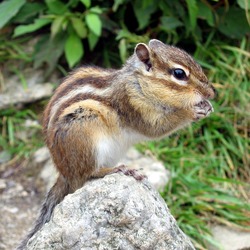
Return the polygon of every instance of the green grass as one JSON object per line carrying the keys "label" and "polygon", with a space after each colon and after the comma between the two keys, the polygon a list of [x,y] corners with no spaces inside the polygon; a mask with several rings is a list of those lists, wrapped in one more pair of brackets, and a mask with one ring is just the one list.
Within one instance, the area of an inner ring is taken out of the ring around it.
{"label": "green grass", "polygon": [[149,149],[160,159],[164,162],[166,167],[171,171],[172,177],[162,194],[178,223],[185,233],[191,237],[197,249],[206,249],[206,244],[209,242],[219,247],[211,237],[208,225],[215,222],[234,227],[243,227],[250,230],[250,206],[249,202],[250,196],[250,142],[250,54],[247,42],[244,38],[239,47],[220,45],[211,45],[207,48],[203,47],[196,53],[196,58],[208,72],[210,78],[219,93],[217,97],[213,102],[215,112],[209,117],[160,142],[156,142],[141,146],[142,150]]}
{"label": "green grass", "polygon": [[20,110],[11,108],[1,111],[0,112],[0,126],[1,130],[0,139],[0,150],[1,154],[0,157],[0,161],[4,159],[1,158],[10,158],[19,159],[24,157],[26,158],[30,156],[30,154],[43,145],[41,134],[41,126],[37,122],[37,115],[31,109],[27,108]]}

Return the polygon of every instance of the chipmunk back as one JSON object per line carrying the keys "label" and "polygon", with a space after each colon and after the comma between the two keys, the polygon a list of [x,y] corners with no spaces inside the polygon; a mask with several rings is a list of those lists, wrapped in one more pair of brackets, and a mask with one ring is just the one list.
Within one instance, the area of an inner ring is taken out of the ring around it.
{"label": "chipmunk back", "polygon": [[128,175],[132,175],[137,179],[143,178],[139,174],[124,167],[115,167],[130,146],[141,141],[157,139],[167,136],[179,129],[210,114],[213,110],[212,106],[208,99],[212,99],[215,94],[214,89],[198,64],[184,51],[172,46],[166,45],[155,39],[150,41],[148,45],[141,43],[137,44],[134,54],[129,58],[124,66],[118,70],[109,70],[96,67],[80,67],[71,73],[56,90],[45,111],[43,125],[46,142],[59,175],[57,181],[48,194],[41,210],[40,216],[36,222],[35,226],[18,248],[19,250],[24,248],[28,241],[50,218],[54,208],[66,195],[81,187],[88,179],[102,177],[108,174],[120,171]]}

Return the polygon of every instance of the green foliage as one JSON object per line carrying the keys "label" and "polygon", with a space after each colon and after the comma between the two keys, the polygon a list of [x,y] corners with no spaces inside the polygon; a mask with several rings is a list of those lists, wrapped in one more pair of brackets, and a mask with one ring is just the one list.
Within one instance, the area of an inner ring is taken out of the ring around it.
{"label": "green foliage", "polygon": [[19,39],[16,41],[10,40],[0,37],[0,63],[4,63],[8,60],[14,60],[16,59],[21,60],[25,62],[31,62],[32,60],[31,56],[26,53],[20,43],[27,42],[27,38],[22,39],[24,38]]}
{"label": "green foliage", "polygon": [[83,54],[83,47],[81,41],[81,39],[76,34],[72,33],[67,39],[65,45],[65,49],[64,49],[67,61],[68,61],[70,67],[72,67],[79,61]]}
{"label": "green foliage", "polygon": [[[38,34],[39,39],[35,47],[33,59],[35,67],[40,67],[45,63],[48,67],[48,73],[52,72],[57,64],[60,57],[64,54],[68,64],[71,68],[76,65],[84,55],[84,49],[82,39],[88,39],[89,43],[90,49],[94,49],[101,35],[102,29],[102,23],[100,16],[102,13],[102,9],[94,5],[91,6],[91,1],[86,1],[72,0],[66,3],[59,0],[48,0],[41,2],[32,2],[18,1],[20,2],[18,6],[13,4],[14,0],[9,1],[5,1],[0,6],[0,16],[6,16],[2,14],[6,9],[6,5],[13,14],[7,19],[0,20],[0,25],[4,26],[9,20],[13,26],[14,23],[15,28],[12,34],[13,37],[27,36],[31,34]],[[46,47],[41,44],[46,42]],[[56,53],[52,52],[56,48]]]}
{"label": "green foliage", "polygon": [[[199,9],[198,8],[197,1],[195,0],[186,0],[187,5],[188,9],[189,19],[189,23],[192,30],[194,30],[197,24],[198,12]],[[206,19],[206,14],[205,17]]]}
{"label": "green foliage", "polygon": [[250,32],[249,26],[246,19],[242,18],[242,10],[238,8],[234,7],[231,7],[224,17],[225,19],[223,23],[222,22],[218,28],[220,32],[227,36],[231,38],[238,38],[238,39],[242,38],[242,35],[244,35]]}
{"label": "green foliage", "polygon": [[[167,186],[165,191],[162,195],[165,199],[170,209],[182,230],[192,238],[197,249],[206,249],[205,247],[208,242],[218,247],[217,243],[211,237],[208,225],[215,222],[237,228],[239,223],[246,229],[250,229],[248,219],[250,215],[250,205],[234,195],[237,193],[230,189],[247,186],[242,183],[226,178],[222,178],[213,175],[209,175],[205,169],[204,171],[206,160],[202,166],[200,162],[192,160],[193,166],[186,166],[186,169],[178,169],[173,167],[173,177],[170,184]],[[196,156],[201,157],[198,153]]]}
{"label": "green foliage", "polygon": [[88,13],[90,14],[86,15],[86,21],[87,25],[92,32],[98,37],[101,35],[102,24],[100,19],[98,15],[99,14],[93,13]]}
{"label": "green foliage", "polygon": [[[75,0],[65,1],[61,0],[27,1],[5,0],[0,5],[0,27],[11,28],[6,31],[8,36],[17,37],[38,36],[38,41],[33,52],[33,61],[36,66],[48,65],[48,74],[55,68],[59,61],[64,64],[64,58],[71,69],[76,65],[97,47],[104,52],[96,61],[109,65],[116,50],[115,40],[119,40],[120,58],[123,62],[132,49],[134,44],[141,41],[143,35],[143,41],[148,41],[149,38],[156,37],[163,41],[180,45],[185,47],[191,46],[194,51],[193,46],[203,42],[211,33],[215,34],[214,39],[228,41],[228,39],[241,39],[250,32],[249,0],[237,0],[229,2],[205,1],[198,0],[174,1],[156,0],[158,1],[138,0],[134,1],[130,0],[101,1],[95,0]],[[50,49],[59,46],[55,58]],[[47,47],[40,45],[46,39]],[[46,56],[41,54],[41,48]],[[109,44],[105,43],[108,38]]]}
{"label": "green foliage", "polygon": [[[38,133],[41,129],[40,125],[36,124],[37,117],[33,111],[29,109],[25,109],[21,111],[13,109],[8,109],[6,110],[0,111],[0,127],[1,131],[0,138],[0,164],[3,157],[9,156],[10,157],[16,156],[14,157],[28,156],[38,148],[41,147],[42,143],[41,137]],[[28,124],[30,121],[31,125]]]}
{"label": "green foliage", "polygon": [[25,0],[8,0],[10,1],[5,1],[0,4],[0,14],[1,12],[0,19],[0,28],[1,28],[13,17],[17,14],[21,7],[25,4]]}
{"label": "green foliage", "polygon": [[36,52],[34,56],[34,67],[37,68],[43,66],[44,64],[48,65],[48,70],[47,74],[49,74],[54,68],[58,61],[58,60],[63,53],[64,49],[64,45],[66,41],[66,34],[61,34],[55,37],[52,42],[48,34],[41,37],[35,47]]}
{"label": "green foliage", "polygon": [[156,11],[157,7],[157,5],[152,1],[146,1],[136,0],[135,2],[134,0],[133,8],[135,15],[139,25],[138,30],[140,30],[144,28],[148,25],[150,24],[151,15]]}
{"label": "green foliage", "polygon": [[15,37],[25,34],[33,32],[45,26],[49,23],[50,23],[50,20],[41,18],[39,19],[34,20],[34,23],[26,25],[21,25],[17,27],[14,31],[14,33],[13,37]]}

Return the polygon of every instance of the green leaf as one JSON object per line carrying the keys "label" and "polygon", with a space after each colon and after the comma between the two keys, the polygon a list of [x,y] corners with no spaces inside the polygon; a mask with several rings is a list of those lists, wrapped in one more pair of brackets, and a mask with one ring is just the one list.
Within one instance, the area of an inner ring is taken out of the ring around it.
{"label": "green leaf", "polygon": [[90,11],[91,13],[100,14],[103,12],[101,8],[97,6],[93,7],[90,9]]}
{"label": "green leaf", "polygon": [[[240,9],[236,7],[230,7],[229,11],[226,14],[222,20],[221,18],[221,22],[218,27],[219,31],[225,35],[232,38],[239,39],[243,38],[250,30],[249,25],[246,19],[244,10]],[[220,13],[224,11],[225,10],[221,9],[220,8],[219,14],[224,15]]]}
{"label": "green leaf", "polygon": [[65,17],[63,16],[59,16],[57,17],[56,17],[52,23],[51,28],[51,36],[53,37],[60,32],[60,31],[62,27],[63,22],[65,19]]}
{"label": "green leaf", "polygon": [[126,39],[121,39],[119,43],[119,49],[120,57],[123,63],[126,61],[127,57],[127,52]]}
{"label": "green leaf", "polygon": [[124,0],[115,0],[113,5],[112,8],[113,11],[116,12],[119,6],[120,5],[124,3]]}
{"label": "green leaf", "polygon": [[188,9],[190,24],[192,30],[194,30],[196,26],[198,13],[198,7],[196,1],[197,0],[186,0],[187,5]]}
{"label": "green leaf", "polygon": [[250,10],[250,0],[237,0],[238,5],[243,9],[246,10]]}
{"label": "green leaf", "polygon": [[49,34],[47,35],[42,36],[38,42],[35,47],[34,62],[34,67],[37,68],[44,65],[45,63],[48,67],[45,75],[49,75],[55,68],[57,64],[58,60],[63,53],[66,39],[67,38],[65,33],[61,32],[56,36],[52,39],[50,39]]}
{"label": "green leaf", "polygon": [[46,5],[42,3],[32,2],[27,2],[20,10],[17,14],[12,20],[12,22],[22,23],[27,22],[31,22],[33,18],[41,12],[46,8]]}
{"label": "green leaf", "polygon": [[66,58],[68,63],[71,68],[80,60],[84,53],[84,51],[81,39],[74,33],[72,33],[67,39],[65,44],[65,48],[64,49]]}
{"label": "green leaf", "polygon": [[72,25],[77,34],[80,38],[86,38],[87,36],[87,31],[85,23],[79,18],[73,17],[71,19]]}
{"label": "green leaf", "polygon": [[11,18],[15,16],[23,5],[24,5],[26,1],[24,0],[11,0],[7,1],[3,1],[0,5],[0,30],[9,20],[10,22]]}
{"label": "green leaf", "polygon": [[81,0],[81,2],[86,6],[84,7],[89,8],[91,5],[91,0]]}
{"label": "green leaf", "polygon": [[88,35],[88,41],[91,52],[95,47],[99,39],[99,37],[97,35],[90,31],[90,33]]}
{"label": "green leaf", "polygon": [[214,27],[214,19],[212,10],[204,3],[201,0],[200,2],[199,0],[198,5],[199,13],[198,11],[199,18],[205,19],[210,26]]}
{"label": "green leaf", "polygon": [[50,23],[51,23],[51,20],[47,19],[39,18],[38,20],[37,18],[33,24],[25,25],[21,25],[16,27],[14,31],[14,37],[15,37],[32,32],[37,30]]}
{"label": "green leaf", "polygon": [[15,28],[14,33],[14,37],[15,37],[28,33],[35,31],[50,23],[52,21],[48,19],[44,19],[40,18],[42,19],[36,19],[34,23],[33,24],[25,25],[20,25]]}
{"label": "green leaf", "polygon": [[150,1],[149,2],[144,0],[145,1],[137,0],[136,0],[134,4],[133,5],[133,9],[135,13],[136,18],[139,24],[138,30],[145,28],[149,23],[150,19],[152,13],[154,13],[157,7],[157,6],[154,2]]}
{"label": "green leaf", "polygon": [[167,30],[167,31],[176,29],[178,27],[183,26],[183,23],[180,21],[175,17],[168,17],[165,16],[161,17],[161,19],[162,29]]}
{"label": "green leaf", "polygon": [[92,13],[88,13],[86,16],[86,21],[87,25],[92,32],[97,36],[99,37],[101,34],[102,24],[100,18],[97,14]]}
{"label": "green leaf", "polygon": [[66,5],[60,1],[58,0],[45,0],[46,3],[50,12],[57,15],[61,15],[67,12],[68,11],[69,11]]}

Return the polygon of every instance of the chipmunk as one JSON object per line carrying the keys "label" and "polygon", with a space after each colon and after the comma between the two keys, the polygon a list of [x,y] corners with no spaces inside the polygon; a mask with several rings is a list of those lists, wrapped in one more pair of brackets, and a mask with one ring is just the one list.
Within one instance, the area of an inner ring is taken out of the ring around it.
{"label": "chipmunk", "polygon": [[123,167],[115,167],[116,163],[120,160],[130,146],[141,141],[152,140],[167,136],[189,124],[207,116],[214,110],[208,99],[214,98],[215,91],[200,67],[189,54],[182,50],[173,46],[166,45],[158,40],[154,39],[149,41],[148,45],[141,43],[137,44],[133,54],[121,69],[117,70],[94,67],[81,67],[72,72],[57,89],[47,106],[44,115],[43,127],[47,145],[49,149],[54,163],[59,173],[58,179],[49,192],[41,210],[40,216],[37,220],[34,228],[18,248],[19,250],[24,248],[28,241],[44,224],[50,220],[54,207],[63,200],[65,196],[83,186],[86,181],[92,178],[97,178],[120,171],[128,175],[132,175],[137,179],[142,179],[140,175]]}

